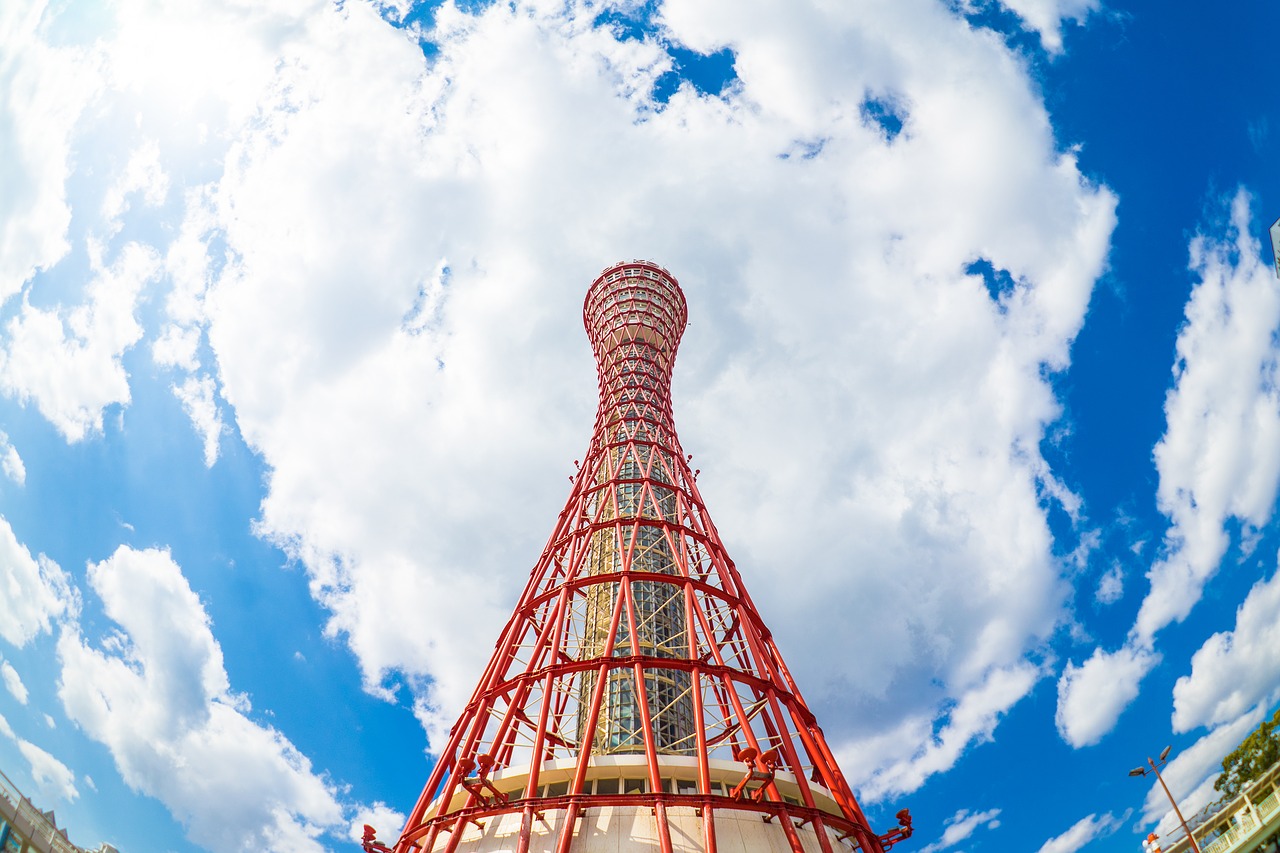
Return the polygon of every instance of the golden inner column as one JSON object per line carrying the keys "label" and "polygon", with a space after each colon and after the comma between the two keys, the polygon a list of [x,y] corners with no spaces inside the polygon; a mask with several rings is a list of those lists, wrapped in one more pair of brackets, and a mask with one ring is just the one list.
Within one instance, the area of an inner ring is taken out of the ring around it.
{"label": "golden inner column", "polygon": [[[618,572],[681,576],[681,531],[677,491],[672,481],[673,457],[680,452],[671,420],[670,373],[680,329],[671,330],[672,318],[684,311],[673,288],[645,276],[645,269],[626,269],[616,281],[608,283],[590,305],[600,311],[594,342],[601,382],[601,399],[592,449],[599,461],[594,478],[598,487],[591,505],[598,528],[593,534],[587,559],[587,574],[615,577],[588,586],[585,634],[580,659],[597,659],[605,654],[615,606],[623,606],[612,650],[614,659],[640,655],[652,658],[688,659],[689,646],[684,595],[681,585],[643,577],[629,580],[634,632],[619,593]],[[598,674],[593,670],[583,674],[579,695],[579,739],[590,739],[593,754],[644,753],[644,726],[634,668],[621,663],[609,673],[595,732],[585,732]],[[644,688],[655,749],[666,754],[692,754],[696,748],[691,673],[650,662],[645,665]]]}

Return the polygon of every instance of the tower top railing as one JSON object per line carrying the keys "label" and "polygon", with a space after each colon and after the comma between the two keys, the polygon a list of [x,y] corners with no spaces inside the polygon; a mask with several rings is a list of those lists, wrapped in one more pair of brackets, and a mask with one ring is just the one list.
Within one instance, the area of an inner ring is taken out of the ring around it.
{"label": "tower top railing", "polygon": [[639,341],[656,346],[666,371],[670,370],[675,351],[687,322],[687,305],[683,292],[674,276],[657,264],[649,261],[620,262],[607,268],[593,281],[584,299],[583,321],[601,370],[606,370],[609,353],[619,344]]}

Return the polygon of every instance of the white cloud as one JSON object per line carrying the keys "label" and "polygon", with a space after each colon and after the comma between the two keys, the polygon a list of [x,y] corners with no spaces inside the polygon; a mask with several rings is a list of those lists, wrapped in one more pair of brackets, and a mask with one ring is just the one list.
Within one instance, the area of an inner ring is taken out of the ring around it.
{"label": "white cloud", "polygon": [[212,377],[202,377],[188,376],[182,383],[173,387],[173,391],[203,440],[204,458],[207,467],[212,467],[218,458],[219,443],[223,428],[221,413],[215,398],[215,383]]}
{"label": "white cloud", "polygon": [[860,796],[869,801],[882,800],[895,794],[911,792],[921,786],[931,775],[950,769],[969,745],[989,741],[1001,717],[1028,692],[1042,674],[1034,667],[1026,664],[1010,670],[993,672],[980,689],[969,692],[951,709],[935,733],[928,717],[917,717],[872,738],[842,747],[838,756],[841,768],[854,779],[859,779]]}
{"label": "white cloud", "polygon": [[1002,811],[998,808],[980,812],[972,812],[963,808],[946,820],[943,835],[936,841],[921,848],[920,853],[933,853],[951,848],[971,837],[976,830],[984,826],[990,829],[998,828],[1000,824],[998,817]]}
{"label": "white cloud", "polygon": [[[1199,275],[1186,307],[1186,322],[1177,336],[1174,384],[1165,398],[1166,432],[1154,450],[1159,479],[1157,502],[1172,524],[1165,536],[1165,553],[1147,572],[1150,586],[1123,649],[1109,655],[1100,649],[1071,678],[1060,681],[1059,728],[1072,744],[1093,743],[1110,731],[1158,656],[1154,651],[1156,634],[1170,623],[1184,619],[1201,597],[1205,584],[1214,576],[1231,540],[1226,525],[1232,518],[1240,523],[1245,544],[1271,519],[1280,477],[1280,283],[1262,260],[1262,246],[1252,237],[1248,195],[1241,189],[1232,200],[1226,233],[1220,236],[1198,235],[1190,244],[1190,268]],[[1075,698],[1063,692],[1085,687],[1087,695]],[[1096,679],[1085,677],[1086,670],[1099,669]]]}
{"label": "white cloud", "polygon": [[1080,747],[1095,744],[1110,731],[1122,710],[1136,697],[1140,681],[1160,660],[1159,655],[1147,650],[1135,648],[1126,645],[1112,654],[1098,648],[1081,666],[1068,662],[1059,680],[1056,725],[1063,739],[1073,746]]}
{"label": "white cloud", "polygon": [[[792,660],[824,707],[884,701],[931,719],[945,707],[982,705],[988,673],[1020,671],[1021,656],[1053,630],[1064,599],[1039,498],[1047,471],[1034,448],[1057,409],[1041,368],[1064,366],[1112,225],[1112,198],[1083,184],[1072,160],[1055,152],[1042,109],[1010,56],[933,6],[779,19],[765,6],[666,8],[681,41],[705,24],[734,45],[743,88],[724,102],[681,91],[660,116],[638,103],[661,62],[652,45],[622,44],[574,19],[494,7],[477,18],[444,15],[441,56],[424,76],[416,51],[358,8],[316,19],[313,40],[275,86],[291,108],[268,133],[247,133],[218,189],[225,237],[236,253],[207,293],[208,336],[241,431],[272,467],[261,530],[301,559],[375,687],[392,668],[432,679],[418,705],[437,739],[464,698],[564,493],[555,487],[589,430],[593,379],[575,317],[585,286],[602,263],[618,255],[654,255],[674,269],[688,287],[695,322],[676,382],[686,443],[704,456],[706,492],[723,529],[741,531],[737,552],[787,648],[806,648],[802,627],[817,618],[833,626],[832,648],[866,648],[866,655]],[[982,719],[945,725],[942,747],[927,738],[912,769],[897,763],[884,784],[911,785],[948,766],[1021,695],[1006,694]],[[888,146],[856,117],[862,91],[902,87],[912,136]],[[881,56],[867,67],[819,63],[886,30],[920,52]],[[987,255],[1024,283],[998,306],[965,265]],[[872,610],[894,607],[905,617],[883,636],[841,614],[852,595]],[[808,161],[778,159],[796,140],[829,136],[828,153]],[[500,538],[492,536],[491,505],[522,495]],[[467,602],[420,623],[418,601]],[[823,211],[776,232],[778,209]],[[790,584],[783,566],[808,565],[811,584]],[[425,321],[402,327],[418,303],[435,306]],[[451,273],[445,284],[426,277],[447,257]],[[940,49],[956,77],[932,75]],[[811,530],[797,556],[794,525]],[[1034,678],[1008,681],[1025,692]]]}
{"label": "white cloud", "polygon": [[23,757],[27,760],[35,787],[40,796],[48,800],[74,801],[79,795],[74,783],[75,775],[65,764],[38,746],[16,735],[6,718],[0,714],[0,734],[14,741]]}
{"label": "white cloud", "polygon": [[1095,601],[1101,605],[1109,605],[1114,603],[1122,597],[1124,589],[1124,570],[1122,565],[1118,562],[1100,578],[1095,594]]}
{"label": "white cloud", "polygon": [[200,367],[197,353],[200,341],[199,329],[170,324],[152,346],[152,352],[155,363],[162,366],[181,368],[192,373]]}
{"label": "white cloud", "polygon": [[[861,768],[864,790],[909,790],[981,742],[1040,676],[1029,663],[1062,620],[1068,598],[1046,519],[1046,502],[1076,503],[1038,451],[1060,409],[1047,375],[1066,368],[1114,227],[1115,197],[1082,178],[1073,155],[1060,149],[1023,58],[932,0],[796,9],[759,1],[665,3],[661,23],[672,39],[695,48],[730,45],[739,80],[717,99],[684,87],[663,107],[649,98],[655,79],[672,64],[656,41],[621,41],[591,24],[597,10],[574,4],[495,4],[476,15],[441,6],[432,61],[366,4],[164,4],[145,15],[121,2],[113,35],[101,47],[111,74],[102,114],[126,114],[141,96],[184,119],[166,135],[148,122],[120,151],[153,143],[186,214],[164,257],[166,323],[153,339],[152,359],[178,372],[208,459],[218,417],[230,418],[270,471],[258,531],[296,556],[375,692],[403,672],[430,737],[437,742],[466,698],[565,495],[564,478],[590,432],[595,377],[577,320],[586,284],[616,257],[655,256],[684,282],[693,320],[676,374],[676,404],[684,441],[705,471],[700,485],[813,707],[844,755],[909,721],[911,740]],[[862,118],[865,93],[880,93],[903,109],[904,131],[893,141]],[[1010,287],[991,290],[974,261],[1007,273]],[[852,601],[860,611],[898,613],[888,624],[848,618]],[[170,77],[165,50],[194,52]],[[816,621],[831,628],[821,649],[806,634]],[[127,384],[105,385],[107,403],[126,401]]]}
{"label": "white cloud", "polygon": [[1137,637],[1148,638],[1169,622],[1183,619],[1200,596],[1203,585],[1215,571],[1226,546],[1225,521],[1233,517],[1255,530],[1270,520],[1280,479],[1280,392],[1276,337],[1280,330],[1280,286],[1262,259],[1261,244],[1252,237],[1248,195],[1240,190],[1232,201],[1230,225],[1222,238],[1198,236],[1191,243],[1191,266],[1200,276],[1186,308],[1187,323],[1177,338],[1176,384],[1166,398],[1167,432],[1154,451],[1160,478],[1157,500],[1174,523],[1167,537],[1173,553],[1151,568],[1151,587],[1134,628]]}
{"label": "white cloud", "polygon": [[28,691],[15,668],[6,660],[0,658],[0,677],[9,693],[22,705],[26,705],[28,701]]}
{"label": "white cloud", "polygon": [[1062,34],[1062,24],[1067,21],[1083,23],[1089,14],[1101,8],[1100,0],[1000,0],[1000,4],[1022,17],[1025,28],[1038,33],[1043,46],[1050,54],[1059,54],[1063,51]]}
{"label": "white cloud", "polygon": [[406,823],[406,816],[381,802],[376,802],[370,806],[364,806],[357,809],[351,821],[348,838],[357,843],[363,839],[365,825],[372,826],[377,832],[378,838],[385,843],[389,843],[387,839],[395,839]]}
{"label": "white cloud", "polygon": [[26,472],[25,465],[18,452],[10,442],[8,436],[0,430],[0,468],[9,479],[20,486],[25,485]]}
{"label": "white cloud", "polygon": [[33,558],[25,546],[19,542],[7,521],[0,516],[0,637],[20,648],[39,634],[50,630],[52,620],[65,615],[76,615],[80,600],[62,569],[43,555]]}
{"label": "white cloud", "polygon": [[[131,106],[145,104],[142,118],[168,134],[168,141],[194,146],[226,125],[233,127],[254,118],[263,78],[271,74],[275,61],[291,42],[306,35],[306,21],[328,5],[324,0],[283,0],[267,5],[244,0],[180,2],[142,2],[122,0],[113,4],[115,36],[102,45],[113,86]],[[150,142],[158,133],[142,141]]]}
{"label": "white cloud", "polygon": [[24,300],[21,312],[6,325],[7,339],[0,354],[0,387],[21,401],[34,400],[39,411],[71,442],[82,440],[89,432],[101,431],[103,409],[114,404],[126,404],[131,400],[127,376],[120,356],[141,338],[142,330],[135,317],[135,305],[142,287],[158,273],[159,262],[153,249],[131,242],[122,249],[115,263],[107,269],[96,265],[94,278],[86,287],[86,302],[68,311],[61,308],[41,309]]}
{"label": "white cloud", "polygon": [[140,196],[144,204],[155,206],[162,204],[169,189],[169,178],[161,166],[159,146],[154,140],[147,140],[133,151],[124,169],[106,192],[102,205],[102,214],[112,232],[120,230],[122,215],[129,210],[132,196]]}
{"label": "white cloud", "polygon": [[342,811],[331,783],[313,772],[310,763],[278,730],[249,720],[247,699],[231,692],[220,649],[211,632],[208,614],[167,552],[120,547],[110,559],[89,567],[88,578],[120,632],[97,649],[87,646],[75,630],[64,631],[57,644],[61,667],[59,693],[68,716],[89,736],[107,746],[126,784],[161,801],[185,827],[192,841],[210,849],[304,851],[321,851],[317,836],[342,824]]}
{"label": "white cloud", "polygon": [[75,785],[75,773],[55,757],[31,742],[19,738],[17,743],[19,750],[29,764],[36,789],[43,797],[71,802],[78,798],[79,793]]}
{"label": "white cloud", "polygon": [[1233,630],[1212,634],[1192,657],[1190,674],[1179,678],[1174,688],[1173,728],[1180,733],[1201,726],[1213,726],[1234,720],[1257,705],[1271,707],[1280,697],[1280,625],[1276,617],[1280,612],[1280,574],[1274,574],[1270,580],[1255,585],[1237,611]]}
{"label": "white cloud", "polygon": [[1228,544],[1225,521],[1236,518],[1247,532],[1261,528],[1272,516],[1280,475],[1280,352],[1280,284],[1262,257],[1262,246],[1253,236],[1248,194],[1240,190],[1231,203],[1229,224],[1223,236],[1197,236],[1190,245],[1191,267],[1199,276],[1186,307],[1186,321],[1176,343],[1175,384],[1165,399],[1166,433],[1154,450],[1160,479],[1157,496],[1161,509],[1173,521],[1165,541],[1171,552],[1148,572],[1151,586],[1134,625],[1134,635],[1142,642],[1166,625],[1184,618],[1199,599],[1204,585],[1214,574]]}
{"label": "white cloud", "polygon": [[1126,812],[1123,816],[1117,817],[1109,813],[1103,815],[1091,814],[1081,819],[1065,832],[1048,840],[1039,848],[1038,853],[1074,853],[1095,840],[1112,834],[1127,821],[1130,813]]}
{"label": "white cloud", "polygon": [[6,189],[0,196],[0,305],[7,301],[39,270],[48,269],[68,252],[67,232],[71,217],[66,190],[73,129],[100,84],[100,61],[91,50],[59,45],[46,37],[50,16],[45,2],[5,3],[0,10],[0,55],[6,58],[0,69],[0,126],[5,127],[5,156],[0,159],[0,184]]}
{"label": "white cloud", "polygon": [[159,365],[178,369],[185,376],[171,387],[202,441],[206,466],[211,467],[217,460],[220,440],[224,427],[222,411],[217,401],[217,383],[213,377],[201,374],[200,352],[205,314],[203,301],[209,280],[210,251],[207,242],[216,225],[207,188],[201,187],[187,192],[184,218],[177,238],[169,245],[164,262],[172,287],[165,300],[168,323],[152,346],[153,359]]}
{"label": "white cloud", "polygon": [[[642,101],[662,61],[651,44],[619,43],[581,20],[495,6],[476,18],[442,12],[441,53],[424,75],[417,52],[357,6],[313,19],[313,36],[272,89],[291,110],[237,144],[216,203],[233,256],[204,299],[223,389],[242,433],[272,466],[261,530],[307,564],[316,593],[358,655],[373,688],[394,668],[431,681],[418,705],[435,739],[462,703],[564,494],[556,486],[589,430],[593,378],[575,319],[585,285],[607,259],[652,254],[676,271],[688,288],[695,323],[677,376],[677,401],[687,446],[700,452],[711,507],[764,600],[785,648],[807,648],[802,629],[816,618],[833,627],[832,648],[864,648],[862,656],[791,658],[821,708],[884,702],[930,720],[944,708],[982,705],[990,672],[1017,672],[1007,685],[1030,689],[1019,660],[1056,625],[1064,597],[1039,496],[1048,474],[1035,448],[1058,409],[1041,369],[1063,367],[1107,247],[1114,200],[1083,182],[1072,159],[1057,152],[1032,88],[1012,56],[931,4],[785,15],[761,5],[671,5],[662,13],[679,40],[696,45],[702,27],[734,46],[742,87],[722,101],[684,90],[657,116]],[[918,740],[921,762],[883,777],[908,786],[949,765],[1021,695],[1007,694],[980,719],[944,727],[943,745]],[[889,86],[911,105],[910,136],[889,146],[857,117],[862,91]],[[1023,283],[996,305],[966,264],[987,256]],[[903,613],[883,636],[842,614],[853,596],[868,609]],[[779,160],[797,139],[830,138],[818,158]],[[503,536],[493,536],[492,505],[518,493],[522,511],[503,514]],[[423,601],[467,602],[423,623],[413,617]],[[849,44],[866,45],[875,61],[847,63]],[[789,583],[784,566],[808,566],[810,584]],[[900,54],[874,48],[885,38],[908,45]],[[815,211],[779,225],[776,210]],[[428,277],[447,257],[447,283]],[[952,76],[935,75],[940,51]],[[425,323],[415,304],[434,305]]]}

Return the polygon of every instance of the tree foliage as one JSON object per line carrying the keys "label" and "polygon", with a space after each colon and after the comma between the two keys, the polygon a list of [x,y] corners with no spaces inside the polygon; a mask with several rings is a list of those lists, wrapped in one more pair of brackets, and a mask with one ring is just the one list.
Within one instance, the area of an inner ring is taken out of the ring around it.
{"label": "tree foliage", "polygon": [[1223,771],[1214,784],[1214,788],[1229,798],[1238,794],[1245,784],[1259,777],[1280,759],[1280,709],[1269,720],[1265,720],[1222,760]]}

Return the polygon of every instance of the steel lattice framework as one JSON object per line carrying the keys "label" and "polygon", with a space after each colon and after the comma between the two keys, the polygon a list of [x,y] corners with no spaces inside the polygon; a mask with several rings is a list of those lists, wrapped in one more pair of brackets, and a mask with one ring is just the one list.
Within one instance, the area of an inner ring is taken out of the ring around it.
{"label": "steel lattice framework", "polygon": [[[516,850],[571,850],[581,818],[593,810],[642,806],[657,830],[647,849],[717,851],[717,816],[756,813],[794,852],[880,851],[910,834],[910,817],[900,812],[900,826],[880,837],[873,833],[720,540],[674,429],[670,389],[673,361],[687,318],[684,294],[665,268],[637,260],[608,268],[592,283],[585,300],[584,321],[598,363],[600,402],[590,446],[573,479],[571,494],[481,680],[443,749],[394,851]],[[672,843],[675,814],[696,816],[701,838]],[[385,850],[368,831],[366,850]],[[504,842],[492,834],[503,824],[511,829]]]}

